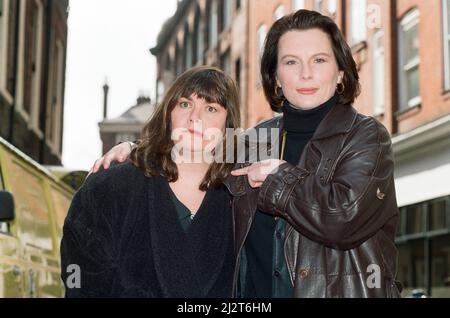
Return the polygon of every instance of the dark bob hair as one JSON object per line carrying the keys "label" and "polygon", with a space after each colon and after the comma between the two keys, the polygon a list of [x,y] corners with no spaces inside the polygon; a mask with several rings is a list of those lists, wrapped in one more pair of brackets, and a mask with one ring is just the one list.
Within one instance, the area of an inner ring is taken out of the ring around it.
{"label": "dark bob hair", "polygon": [[[171,113],[181,97],[188,98],[194,94],[210,103],[218,103],[227,110],[226,128],[240,128],[240,107],[238,91],[234,80],[216,67],[198,66],[190,69],[179,76],[170,87],[149,121],[143,128],[139,145],[131,154],[131,160],[147,177],[162,175],[166,177],[170,183],[178,180],[178,170],[176,164],[172,159],[171,153],[174,145],[172,138]],[[200,190],[205,190],[211,186],[214,187],[219,186],[232,170],[233,163],[212,162],[200,186]],[[227,141],[225,136],[224,144]]]}
{"label": "dark bob hair", "polygon": [[356,64],[353,58],[351,50],[346,42],[342,33],[332,19],[317,12],[303,9],[291,14],[283,17],[274,23],[270,29],[267,36],[261,61],[261,70],[262,82],[265,95],[272,109],[277,112],[281,112],[281,106],[285,99],[283,95],[277,95],[276,76],[278,57],[278,46],[280,38],[288,31],[297,30],[301,30],[320,29],[328,35],[339,70],[344,72],[343,81],[345,88],[344,92],[338,95],[338,102],[342,104],[352,104],[360,92],[359,76],[357,70]]}

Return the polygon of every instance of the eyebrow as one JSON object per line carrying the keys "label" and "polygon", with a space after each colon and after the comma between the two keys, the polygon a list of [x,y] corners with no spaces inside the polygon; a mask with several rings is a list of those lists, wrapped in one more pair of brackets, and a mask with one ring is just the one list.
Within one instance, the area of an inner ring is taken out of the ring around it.
{"label": "eyebrow", "polygon": [[[331,57],[330,54],[323,52],[319,52],[321,53],[317,53],[312,56],[313,57],[319,56],[320,55],[324,55],[328,57]],[[281,59],[284,59],[288,57],[299,58],[296,56],[291,54],[288,54],[283,56],[282,55]]]}

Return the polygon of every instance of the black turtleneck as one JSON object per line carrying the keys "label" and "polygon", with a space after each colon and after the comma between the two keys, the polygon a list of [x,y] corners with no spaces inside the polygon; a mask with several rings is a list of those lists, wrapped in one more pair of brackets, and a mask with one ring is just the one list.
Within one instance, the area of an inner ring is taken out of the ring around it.
{"label": "black turtleneck", "polygon": [[[247,266],[244,270],[246,272],[245,287],[242,293],[243,297],[273,298],[293,296],[293,290],[284,256],[284,243],[285,221],[281,218],[275,218],[258,210],[256,213],[245,244],[245,253],[247,262],[241,262],[241,266]],[[284,128],[287,133],[284,158],[289,163],[296,165],[306,144],[309,142],[320,123],[336,102],[338,97],[333,96],[330,100],[319,106],[309,110],[298,109],[286,102],[283,108],[283,114]]]}
{"label": "black turtleneck", "polygon": [[292,164],[296,165],[298,162],[305,146],[309,141],[311,139],[320,123],[329,111],[337,102],[337,96],[335,95],[321,105],[312,109],[304,110],[296,108],[286,101],[283,107],[283,117],[284,129],[287,133],[284,158],[283,159]]}

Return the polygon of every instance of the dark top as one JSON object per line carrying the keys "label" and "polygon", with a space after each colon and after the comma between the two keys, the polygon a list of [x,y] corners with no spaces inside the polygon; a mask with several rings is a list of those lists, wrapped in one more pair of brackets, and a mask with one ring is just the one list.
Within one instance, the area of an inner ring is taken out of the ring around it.
{"label": "dark top", "polygon": [[[187,230],[183,230],[170,195],[170,188],[166,178],[161,176],[148,178],[131,163],[118,165],[89,177],[74,197],[64,225],[61,246],[61,267],[62,279],[66,287],[66,297],[230,297],[235,259],[233,253],[230,196],[224,187],[208,189],[201,207]],[[81,288],[74,288],[73,270],[68,270],[70,264],[77,264],[80,269],[80,280]]]}
{"label": "dark top", "polygon": [[[275,218],[258,209],[245,244],[245,250],[247,254],[247,263],[248,269],[244,297],[274,298],[281,297],[288,298],[293,296],[293,288],[285,260],[284,252],[285,226],[285,220],[281,218]],[[297,164],[305,146],[309,142],[320,123],[337,101],[337,96],[333,96],[331,99],[318,107],[308,110],[302,110],[295,107],[286,102],[283,108],[283,127],[287,133],[283,159],[292,164]]]}
{"label": "dark top", "polygon": [[176,210],[180,224],[186,232],[189,227],[189,226],[192,222],[194,216],[190,210],[179,200],[173,191],[169,186],[171,198]]}

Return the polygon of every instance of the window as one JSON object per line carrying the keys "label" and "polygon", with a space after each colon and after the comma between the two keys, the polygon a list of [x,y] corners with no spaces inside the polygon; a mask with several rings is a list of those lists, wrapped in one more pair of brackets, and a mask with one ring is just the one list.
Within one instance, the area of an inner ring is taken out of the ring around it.
{"label": "window", "polygon": [[273,21],[277,21],[278,20],[284,16],[284,7],[283,5],[279,5],[274,12],[273,17]]}
{"label": "window", "polygon": [[400,22],[399,27],[399,56],[400,91],[400,103],[399,107],[401,111],[420,104],[421,101],[419,89],[419,67],[420,63],[419,50],[419,38],[418,34],[419,20],[419,11],[415,9],[404,16]]}
{"label": "window", "polygon": [[204,25],[202,17],[200,11],[199,7],[197,7],[197,11],[195,17],[194,27],[193,38],[193,48],[194,52],[193,56],[194,60],[194,65],[198,63],[203,64],[204,44]]}
{"label": "window", "polygon": [[[399,253],[398,260],[398,273],[397,278],[404,286],[403,296],[410,297],[413,293],[418,294],[419,288],[423,294],[433,297],[450,297],[450,226],[449,222],[450,212],[450,196],[446,197],[438,198],[425,202],[401,208],[400,226],[397,239],[397,245]],[[407,234],[416,234],[411,236]]]}
{"label": "window", "polygon": [[444,70],[445,75],[444,86],[444,90],[446,91],[450,90],[450,0],[443,0],[443,34],[444,40],[443,38],[444,48]]}
{"label": "window", "polygon": [[292,4],[293,10],[293,12],[297,11],[301,9],[304,9],[305,7],[305,0],[293,0]]}
{"label": "window", "polygon": [[5,70],[6,66],[5,61],[6,63],[7,49],[7,29],[6,31],[7,23],[7,15],[5,11],[6,7],[4,0],[0,0],[0,78],[0,89],[2,89],[5,85],[6,78],[6,74]]}
{"label": "window", "polygon": [[256,78],[258,78],[258,84],[262,83],[261,82],[260,69],[260,65],[263,51],[264,47],[264,44],[267,33],[267,26],[265,25],[261,25],[258,29],[257,33],[256,54],[256,65],[257,65],[256,69],[257,75],[256,73]]}
{"label": "window", "polygon": [[184,59],[185,70],[191,68],[193,64],[192,46],[192,35],[189,31],[189,28],[187,24],[185,25],[184,42],[184,49],[183,47],[185,61]]}
{"label": "window", "polygon": [[13,97],[11,96],[12,90],[10,90],[9,80],[12,78],[11,73],[12,69],[14,69],[10,67],[15,63],[10,63],[10,59],[14,57],[14,50],[7,49],[13,47],[10,45],[15,43],[12,41],[13,36],[8,35],[11,34],[15,34],[10,32],[10,28],[9,24],[13,19],[9,19],[10,13],[10,6],[16,5],[16,2],[10,3],[9,0],[0,0],[0,91],[2,96],[7,100],[9,104],[13,104]]}
{"label": "window", "polygon": [[115,140],[116,144],[120,142],[127,141],[132,141],[137,139],[136,136],[136,135],[137,134],[129,132],[131,133],[120,133],[116,134]]}
{"label": "window", "polygon": [[232,0],[222,0],[222,11],[221,9],[222,16],[222,20],[221,18],[222,23],[222,27],[221,29],[222,31],[227,29],[231,24],[232,8]]}
{"label": "window", "polygon": [[217,1],[212,0],[211,5],[209,19],[208,42],[209,48],[210,48],[214,47],[217,43],[218,37],[218,14]]}
{"label": "window", "polygon": [[63,97],[64,66],[64,48],[61,40],[56,40],[54,48],[54,56],[52,66],[52,80],[51,84],[52,90],[50,110],[47,123],[47,135],[53,146],[54,151],[59,154],[61,151],[61,130],[62,128],[61,123],[62,119]]}
{"label": "window", "polygon": [[323,1],[321,0],[314,0],[314,11],[316,11],[322,13],[322,5]]}
{"label": "window", "polygon": [[175,51],[175,75],[177,76],[183,72],[183,57],[177,41]]}
{"label": "window", "polygon": [[231,50],[228,50],[222,55],[221,60],[221,67],[224,72],[229,75],[230,75],[231,71],[230,51]]}
{"label": "window", "polygon": [[440,200],[429,203],[428,212],[429,210],[428,230],[430,231],[444,229],[448,229],[449,227],[448,221],[447,218],[447,204],[446,200]]}
{"label": "window", "polygon": [[41,89],[41,75],[42,57],[43,13],[43,6],[41,2],[36,0],[26,1],[25,37],[24,58],[24,96],[22,108],[22,113],[29,121],[30,126],[34,128],[38,133],[39,119],[39,109]]}
{"label": "window", "polygon": [[337,0],[328,0],[328,6],[327,11],[328,9],[328,14],[333,15],[336,13],[337,7]]}
{"label": "window", "polygon": [[351,0],[351,28],[352,44],[354,45],[366,40],[367,33],[366,22],[366,0]]}
{"label": "window", "polygon": [[424,220],[423,205],[419,204],[417,205],[410,206],[405,208],[406,220],[406,233],[404,234],[420,234],[424,232],[425,228]]}
{"label": "window", "polygon": [[425,276],[426,272],[425,267],[425,257],[424,248],[425,244],[424,239],[419,239],[417,240],[413,240],[405,244],[398,245],[399,256],[398,259],[398,264],[397,279],[402,283],[404,288],[403,293],[404,296],[409,296],[415,288],[425,290],[426,287],[425,282]]}
{"label": "window", "polygon": [[431,294],[433,297],[446,298],[450,297],[450,235],[436,237],[431,240],[431,270],[430,268],[431,276]]}
{"label": "window", "polygon": [[373,108],[374,115],[378,115],[384,113],[384,95],[385,77],[384,66],[385,68],[384,57],[383,35],[383,30],[379,30],[374,33],[373,38],[373,70],[372,74],[373,86]]}
{"label": "window", "polygon": [[[7,91],[11,94],[15,91],[15,71],[17,53],[12,49],[5,55],[6,59],[6,87]],[[4,17],[8,16],[9,17],[15,16],[18,9],[18,1],[3,0],[3,15]],[[11,35],[15,34],[17,27],[14,19],[10,19],[7,22],[8,26],[7,34]],[[13,36],[9,36],[7,40],[8,44],[4,46],[6,47],[13,48],[17,47],[16,38]],[[0,46],[1,49],[1,43]]]}

